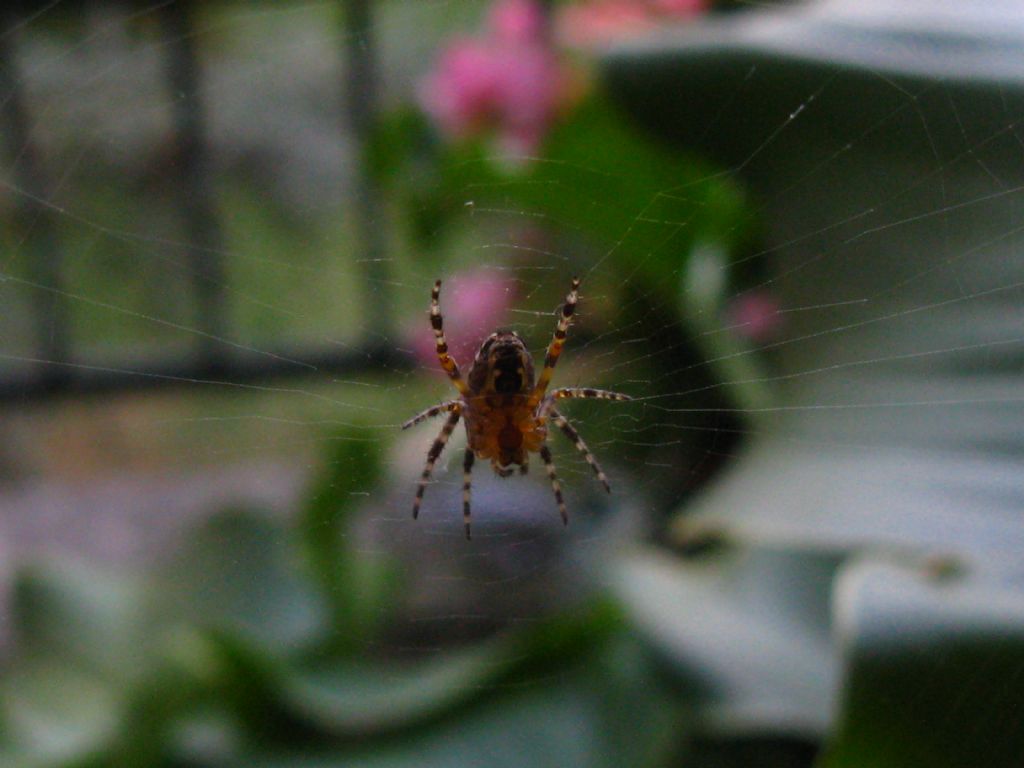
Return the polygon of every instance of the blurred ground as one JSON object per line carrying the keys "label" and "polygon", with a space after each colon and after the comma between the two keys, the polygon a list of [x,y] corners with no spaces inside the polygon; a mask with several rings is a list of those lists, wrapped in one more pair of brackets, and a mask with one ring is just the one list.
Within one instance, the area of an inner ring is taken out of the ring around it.
{"label": "blurred ground", "polygon": [[[283,514],[293,509],[306,486],[318,443],[311,435],[308,446],[291,446],[286,455],[267,435],[235,421],[194,421],[183,414],[196,409],[195,398],[181,392],[160,395],[123,397],[113,401],[60,402],[7,411],[0,415],[0,563],[0,595],[7,599],[12,575],[17,567],[43,554],[128,566],[141,566],[172,551],[186,529],[211,512],[228,507],[257,508]],[[0,615],[0,645],[6,642],[6,621]],[[294,442],[278,433],[279,441]]]}

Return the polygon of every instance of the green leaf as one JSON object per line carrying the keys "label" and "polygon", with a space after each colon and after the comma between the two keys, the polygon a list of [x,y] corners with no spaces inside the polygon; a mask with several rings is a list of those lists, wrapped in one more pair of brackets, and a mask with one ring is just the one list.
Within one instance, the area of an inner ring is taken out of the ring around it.
{"label": "green leaf", "polygon": [[404,200],[406,219],[422,222],[413,229],[421,234],[420,248],[436,243],[438,233],[459,219],[469,200],[476,211],[511,211],[521,220],[524,213],[534,213],[541,224],[578,235],[610,258],[672,307],[680,270],[695,242],[710,242],[728,251],[750,238],[752,216],[739,187],[692,156],[660,144],[632,124],[607,102],[594,96],[581,104],[547,138],[538,159],[525,159],[517,166],[496,158],[487,141],[440,146],[423,123],[405,113],[397,114],[379,128],[374,166]]}
{"label": "green leaf", "polygon": [[363,735],[396,730],[436,717],[442,712],[492,693],[496,686],[512,684],[528,676],[545,674],[605,644],[622,626],[618,609],[606,601],[599,601],[583,609],[550,619],[526,630],[499,636],[471,647],[440,654],[426,661],[413,663],[345,660],[325,663],[309,668],[287,671],[282,675],[283,699],[296,716],[326,731],[341,735]]}
{"label": "green leaf", "polygon": [[281,654],[304,647],[323,634],[326,626],[326,616],[323,603],[301,576],[290,532],[281,524],[253,513],[230,511],[215,515],[196,531],[164,574],[165,594],[180,614],[200,627],[232,636],[244,644],[275,654]]}
{"label": "green leaf", "polygon": [[240,724],[228,713],[215,705],[199,707],[175,720],[169,727],[169,751],[175,764],[194,765],[227,765],[235,761],[240,750],[242,736]]}
{"label": "green leaf", "polygon": [[138,678],[148,670],[147,663],[157,625],[147,607],[146,582],[126,574],[65,559],[40,561],[23,569],[16,575],[13,588],[12,617],[20,653],[33,659],[79,667],[84,671],[124,683]]}
{"label": "green leaf", "polygon": [[760,357],[752,354],[753,345],[739,334],[723,331],[724,303],[730,286],[729,275],[729,255],[720,245],[713,243],[696,243],[682,279],[683,289],[678,298],[680,313],[685,319],[689,328],[697,332],[694,343],[698,345],[724,391],[732,401],[733,405],[743,410],[747,420],[754,421],[773,404],[773,393],[765,382],[770,378]]}
{"label": "green leaf", "polygon": [[420,109],[406,107],[397,110],[377,121],[364,160],[373,175],[383,184],[392,187],[392,195],[399,203],[417,248],[428,250],[437,243],[438,236],[452,220],[462,204],[445,191],[443,178],[445,164],[442,160],[447,151]]}
{"label": "green leaf", "polygon": [[113,743],[120,720],[118,692],[109,682],[67,664],[52,661],[22,664],[6,674],[0,689],[0,706],[12,751],[30,764],[55,766],[100,751]]}
{"label": "green leaf", "polygon": [[829,594],[837,561],[829,556],[754,550],[728,550],[695,560],[682,560],[654,551],[640,551],[621,560],[613,575],[613,586],[634,626],[674,667],[680,680],[696,691],[702,717],[714,727],[740,733],[775,728],[790,733],[820,735],[829,727],[838,670],[829,635]]}
{"label": "green leaf", "polygon": [[297,673],[285,682],[284,697],[299,716],[323,729],[340,734],[370,733],[408,725],[477,694],[480,686],[508,668],[508,660],[503,647],[495,644],[485,644],[470,649],[448,653],[422,663],[405,666],[395,663],[351,663],[327,665]]}
{"label": "green leaf", "polygon": [[686,727],[681,708],[666,696],[643,653],[625,639],[606,644],[601,652],[587,655],[553,675],[531,678],[467,709],[427,730],[415,731],[400,738],[377,741],[357,749],[330,753],[310,751],[271,758],[253,757],[243,763],[256,768],[322,768],[357,765],[363,768],[419,768],[472,766],[476,768],[568,766],[583,768],[610,768],[663,765],[667,757],[682,745]]}
{"label": "green leaf", "polygon": [[550,136],[544,147],[544,160],[531,167],[527,185],[510,185],[510,194],[546,213],[554,222],[576,227],[611,249],[611,257],[637,275],[647,277],[646,283],[670,301],[679,282],[665,278],[678,274],[695,242],[714,242],[727,251],[749,236],[749,216],[741,189],[696,158],[660,143],[631,123],[613,106],[595,97],[584,104]]}
{"label": "green leaf", "polygon": [[393,182],[402,172],[413,164],[417,156],[427,157],[433,149],[430,130],[426,117],[420,109],[408,106],[393,111],[376,122],[372,136],[365,152],[364,161],[369,171],[378,179],[385,182]]}
{"label": "green leaf", "polygon": [[544,144],[542,158],[512,173],[496,168],[485,152],[474,158],[456,153],[447,167],[448,189],[463,196],[469,188],[480,198],[493,194],[501,207],[522,206],[542,214],[542,221],[554,227],[577,231],[600,248],[669,304],[673,303],[680,271],[695,241],[715,242],[727,250],[748,236],[749,220],[741,190],[691,156],[662,146],[625,120],[611,105],[595,97],[580,106],[571,117],[555,129]]}
{"label": "green leaf", "polygon": [[4,719],[19,750],[30,757],[40,757],[44,764],[92,765],[82,760],[100,759],[135,766],[154,765],[163,746],[163,730],[167,720],[188,704],[190,696],[203,683],[194,676],[202,653],[186,641],[188,632],[172,631],[169,616],[156,614],[150,580],[63,560],[56,562],[43,561],[23,570],[16,581],[14,611],[18,647],[14,664],[2,687]]}
{"label": "green leaf", "polygon": [[331,613],[331,645],[334,652],[353,652],[364,648],[374,636],[397,586],[396,572],[380,557],[367,555],[352,545],[347,536],[351,516],[376,486],[381,470],[379,438],[364,428],[349,428],[332,437],[329,444],[331,449],[323,472],[315,484],[299,520],[300,537],[306,558]]}
{"label": "green leaf", "polygon": [[830,768],[893,768],[918,765],[933,768],[1017,768],[1024,754],[1024,731],[1019,724],[1024,705],[1024,601],[1018,585],[1002,584],[957,574],[945,575],[870,561],[857,561],[846,567],[837,584],[835,603],[839,639],[845,654],[845,681],[838,732],[822,764]]}

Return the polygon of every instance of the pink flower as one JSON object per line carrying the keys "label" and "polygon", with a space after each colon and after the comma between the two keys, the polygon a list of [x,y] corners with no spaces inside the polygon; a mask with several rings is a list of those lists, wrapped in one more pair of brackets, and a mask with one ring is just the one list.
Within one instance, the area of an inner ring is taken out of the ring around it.
{"label": "pink flower", "polygon": [[533,0],[503,0],[491,8],[489,26],[494,37],[508,43],[531,44],[542,39],[545,31],[545,15],[540,5]]}
{"label": "pink flower", "polygon": [[[465,374],[479,346],[487,336],[500,326],[514,298],[514,281],[497,273],[482,269],[458,274],[445,282],[442,292],[441,303],[445,332],[451,353]],[[414,354],[424,365],[442,370],[438,366],[433,332],[424,317],[412,334],[411,343]]]}
{"label": "pink flower", "polygon": [[484,37],[456,39],[442,55],[435,70],[421,83],[419,95],[422,106],[445,134],[454,139],[463,139],[494,129],[502,149],[512,154],[534,153],[569,97],[570,81],[567,72],[559,63],[546,38],[544,13],[534,0],[501,0],[492,10]]}
{"label": "pink flower", "polygon": [[707,9],[710,0],[584,0],[562,7],[556,22],[557,36],[560,42],[571,47],[587,48],[604,46],[616,41],[646,32],[663,23],[691,18]]}
{"label": "pink flower", "polygon": [[653,0],[652,5],[664,15],[685,18],[689,18],[699,14],[707,10],[709,6],[709,0]]}
{"label": "pink flower", "polygon": [[729,326],[737,333],[755,342],[765,342],[775,337],[783,322],[778,302],[771,294],[761,291],[751,291],[734,299],[727,310]]}

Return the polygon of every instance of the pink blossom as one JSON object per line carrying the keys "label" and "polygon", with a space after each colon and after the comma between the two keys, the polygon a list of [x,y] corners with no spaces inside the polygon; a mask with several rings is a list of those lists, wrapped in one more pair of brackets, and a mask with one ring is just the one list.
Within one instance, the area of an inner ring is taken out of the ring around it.
{"label": "pink blossom", "polygon": [[779,305],[775,297],[765,291],[751,291],[740,296],[732,301],[727,311],[729,325],[737,333],[755,342],[768,341],[776,335],[783,323]]}
{"label": "pink blossom", "polygon": [[709,0],[652,0],[652,3],[656,10],[667,16],[673,16],[679,18],[689,18],[699,14],[707,10],[709,6]]}
{"label": "pink blossom", "polygon": [[570,81],[566,69],[560,65],[544,34],[544,13],[534,0],[501,0],[492,10],[485,33],[482,37],[456,39],[442,55],[435,70],[421,83],[419,95],[422,106],[445,134],[454,139],[464,139],[490,129],[495,131],[501,148],[512,154],[530,154],[536,150],[568,98]]}
{"label": "pink blossom", "polygon": [[632,0],[604,0],[600,2],[566,5],[559,14],[556,23],[556,35],[562,43],[572,47],[584,48],[606,44],[616,39],[648,29],[650,25],[647,9]]}
{"label": "pink blossom", "polygon": [[489,28],[495,38],[510,44],[533,44],[544,38],[545,14],[539,3],[534,0],[503,0],[492,7],[489,19]]}
{"label": "pink blossom", "polygon": [[[464,374],[476,351],[484,339],[506,320],[506,312],[514,298],[514,282],[510,279],[492,271],[480,269],[461,273],[446,281],[443,287],[441,302],[445,331],[451,354],[463,369]],[[421,322],[413,330],[411,345],[416,356],[423,364],[441,370],[438,366],[433,332],[425,318],[421,318]]]}
{"label": "pink blossom", "polygon": [[710,0],[585,0],[562,7],[556,21],[557,38],[565,45],[580,48],[600,47],[622,39],[644,33],[663,23],[691,18],[707,9]]}

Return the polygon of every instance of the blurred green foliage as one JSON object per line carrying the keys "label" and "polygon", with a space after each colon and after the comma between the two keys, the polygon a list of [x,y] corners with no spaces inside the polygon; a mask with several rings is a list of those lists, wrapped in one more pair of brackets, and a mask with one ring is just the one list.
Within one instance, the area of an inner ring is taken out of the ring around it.
{"label": "blurred green foliage", "polygon": [[698,158],[661,145],[641,133],[617,109],[598,95],[590,95],[549,133],[538,158],[502,160],[484,138],[454,144],[440,140],[419,110],[399,110],[382,123],[367,159],[373,172],[392,188],[419,247],[437,250],[455,222],[463,221],[467,204],[476,209],[511,208],[527,218],[535,215],[546,228],[571,234],[611,260],[610,266],[624,271],[651,300],[671,306],[676,300],[686,260],[694,246],[708,241],[729,252],[750,243],[755,227],[741,189],[729,177],[717,172]]}
{"label": "blurred green foliage", "polygon": [[171,562],[144,574],[109,573],[91,566],[45,561],[22,571],[17,578],[13,611],[17,653],[0,686],[4,766],[310,765],[479,765],[482,755],[497,756],[490,764],[549,765],[552,755],[571,756],[570,763],[583,766],[655,765],[682,744],[678,730],[680,707],[655,675],[652,662],[628,632],[618,609],[607,600],[469,646],[452,648],[416,663],[373,650],[395,608],[396,571],[383,559],[357,550],[348,539],[352,518],[380,472],[379,442],[368,442],[365,430],[351,428],[332,437],[330,457],[293,526],[248,510],[226,510],[201,525]]}
{"label": "blurred green foliage", "polygon": [[[0,765],[24,768],[114,766],[263,766],[270,768],[445,766],[798,766],[810,764],[814,751],[807,741],[752,740],[744,718],[782,718],[798,725],[810,710],[827,719],[827,700],[839,683],[828,671],[830,609],[843,651],[843,694],[837,736],[824,757],[822,766],[969,766],[983,752],[988,766],[1012,766],[1024,747],[1013,723],[1023,704],[1016,681],[1023,653],[1019,595],[972,584],[948,568],[930,575],[915,568],[814,550],[747,551],[723,543],[689,560],[647,550],[628,552],[608,564],[612,592],[564,612],[414,660],[388,649],[385,630],[401,606],[399,571],[385,558],[352,544],[353,519],[371,500],[383,461],[381,443],[350,427],[330,437],[328,459],[292,524],[249,510],[224,510],[197,528],[172,560],[143,574],[129,574],[61,561],[41,561],[18,573],[12,607],[16,651],[0,681]],[[692,738],[725,711],[737,737]],[[711,641],[694,646],[694,615]]]}

